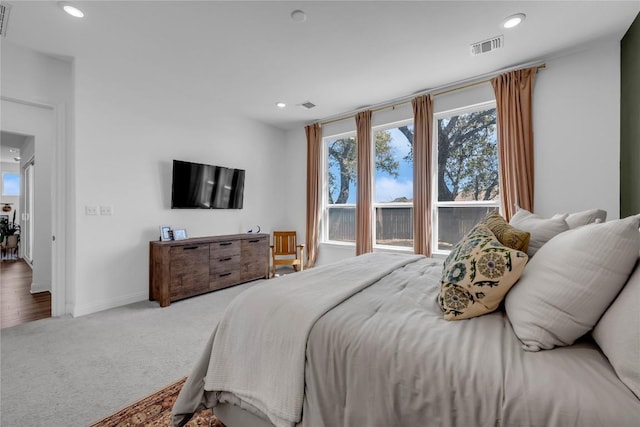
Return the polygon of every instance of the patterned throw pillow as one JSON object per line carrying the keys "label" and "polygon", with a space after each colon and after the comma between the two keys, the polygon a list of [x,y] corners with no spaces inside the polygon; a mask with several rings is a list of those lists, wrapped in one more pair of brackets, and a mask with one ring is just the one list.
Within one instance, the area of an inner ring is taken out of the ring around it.
{"label": "patterned throw pillow", "polygon": [[440,286],[438,301],[443,311],[445,320],[456,320],[474,317],[489,313],[497,309],[506,294],[519,278],[528,260],[526,253],[503,246],[485,224],[479,223],[453,249],[444,266]]}
{"label": "patterned throw pillow", "polygon": [[516,228],[510,225],[496,210],[489,212],[482,222],[486,225],[502,244],[512,249],[516,249],[523,252],[527,252],[531,235],[530,233]]}

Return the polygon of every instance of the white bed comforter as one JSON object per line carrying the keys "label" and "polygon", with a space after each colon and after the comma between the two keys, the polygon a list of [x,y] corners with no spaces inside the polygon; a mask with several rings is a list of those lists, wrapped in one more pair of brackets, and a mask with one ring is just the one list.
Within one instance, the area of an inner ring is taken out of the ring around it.
{"label": "white bed comforter", "polygon": [[[311,269],[299,274],[287,276],[251,289],[241,294],[230,303],[217,327],[212,342],[211,352],[204,382],[204,390],[231,393],[266,415],[273,424],[279,427],[290,427],[300,422],[304,395],[305,354],[309,332],[317,320],[328,311],[348,298],[399,268],[425,257],[385,253],[372,253],[348,259],[339,264]],[[179,399],[174,407],[174,414],[183,412],[180,408],[184,399]],[[209,404],[215,405],[218,395]]]}

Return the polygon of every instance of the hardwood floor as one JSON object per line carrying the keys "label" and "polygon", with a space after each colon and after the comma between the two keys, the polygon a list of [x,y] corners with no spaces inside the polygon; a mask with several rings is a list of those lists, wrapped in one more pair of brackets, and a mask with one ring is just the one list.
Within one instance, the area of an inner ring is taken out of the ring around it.
{"label": "hardwood floor", "polygon": [[29,293],[32,280],[32,270],[22,259],[17,260],[1,260],[0,265],[0,324],[1,328],[13,326],[35,320],[51,317],[51,293],[45,292],[34,294]]}

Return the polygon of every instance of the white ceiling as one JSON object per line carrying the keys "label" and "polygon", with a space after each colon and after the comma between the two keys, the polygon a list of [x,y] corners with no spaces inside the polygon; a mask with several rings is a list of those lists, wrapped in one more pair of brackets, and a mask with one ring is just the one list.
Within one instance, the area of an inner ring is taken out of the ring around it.
{"label": "white ceiling", "polygon": [[20,156],[20,151],[26,141],[27,137],[23,135],[1,131],[0,134],[0,162],[18,163],[20,162],[13,159]]}
{"label": "white ceiling", "polygon": [[[167,91],[167,96],[207,97],[214,106],[287,129],[417,92],[513,66],[550,57],[604,39],[621,38],[640,10],[640,0],[628,1],[440,1],[73,1],[85,11],[85,19],[75,19],[62,12],[54,1],[13,1],[6,40],[49,54],[85,60],[98,56],[112,61],[143,84],[155,84]],[[469,44],[504,34],[505,48],[477,57],[470,56]],[[500,28],[502,19],[516,12],[526,13],[527,18],[521,26],[508,30]],[[306,22],[294,22],[289,14],[298,8],[307,14]],[[318,106],[310,111],[296,105],[307,101]],[[275,108],[276,101],[287,102],[286,109]]]}

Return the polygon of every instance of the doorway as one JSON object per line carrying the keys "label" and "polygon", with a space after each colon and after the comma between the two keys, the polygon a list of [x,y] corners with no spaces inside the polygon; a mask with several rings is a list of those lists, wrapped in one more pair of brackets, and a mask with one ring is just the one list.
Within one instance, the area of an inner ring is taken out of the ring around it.
{"label": "doorway", "polygon": [[[64,216],[65,211],[64,198],[65,193],[63,174],[60,170],[64,163],[65,147],[63,134],[64,124],[64,116],[59,107],[2,97],[2,122],[0,128],[2,135],[13,134],[23,135],[29,139],[33,148],[31,152],[22,152],[21,157],[28,160],[22,164],[23,188],[26,181],[28,186],[20,204],[21,225],[27,234],[22,236],[21,259],[25,260],[25,252],[32,266],[32,279],[28,290],[30,294],[49,293],[51,297],[51,315],[56,316],[66,313],[65,265],[64,250],[65,237]],[[39,159],[36,168],[35,156]]]}
{"label": "doorway", "polygon": [[[0,202],[2,206],[2,257],[0,269],[0,293],[3,303],[3,308],[0,318],[0,326],[4,328],[51,316],[51,291],[32,293],[33,276],[34,216],[35,200],[34,137],[0,131],[0,161],[2,172],[2,190]],[[30,159],[25,161],[26,155]]]}

